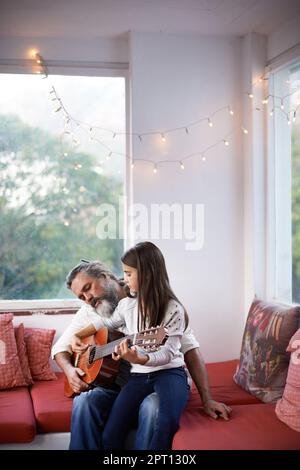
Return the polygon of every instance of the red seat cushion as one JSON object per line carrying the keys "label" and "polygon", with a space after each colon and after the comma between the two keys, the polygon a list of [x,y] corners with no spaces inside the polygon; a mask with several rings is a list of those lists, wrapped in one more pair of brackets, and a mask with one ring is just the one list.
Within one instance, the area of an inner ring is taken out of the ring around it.
{"label": "red seat cushion", "polygon": [[72,399],[64,396],[64,373],[58,373],[57,376],[58,380],[50,381],[41,381],[35,382],[30,391],[32,399],[34,411],[37,423],[38,431],[43,433],[48,432],[70,432],[70,422],[72,406]]}
{"label": "red seat cushion", "polygon": [[[236,368],[239,362],[237,359],[228,361],[206,364],[212,396],[214,400],[223,402],[229,405],[250,404],[257,404],[262,403],[259,399],[248,393],[233,381],[233,376],[236,370]],[[201,401],[199,394],[193,382],[189,402],[188,400],[187,409],[192,409],[201,406]]]}
{"label": "red seat cushion", "polygon": [[228,421],[220,420],[215,420],[205,415],[200,409],[189,410],[185,410],[182,416],[179,430],[174,437],[172,449],[177,450],[222,450],[226,449],[239,450],[300,450],[300,434],[290,428],[279,420],[275,413],[275,405],[269,404],[253,404],[249,405],[236,405],[232,407],[232,418]]}
{"label": "red seat cushion", "polygon": [[0,443],[23,443],[30,442],[34,439],[36,432],[35,420],[30,395],[27,387],[19,387],[13,389],[2,391],[0,393]]}

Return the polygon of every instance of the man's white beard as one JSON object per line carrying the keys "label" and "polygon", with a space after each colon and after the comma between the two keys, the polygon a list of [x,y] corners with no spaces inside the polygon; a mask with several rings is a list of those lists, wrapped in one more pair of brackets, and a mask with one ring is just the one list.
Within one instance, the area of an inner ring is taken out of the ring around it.
{"label": "man's white beard", "polygon": [[97,314],[106,318],[108,318],[112,316],[114,310],[113,310],[112,306],[109,301],[105,300],[102,300],[101,304],[98,305],[95,310],[96,310]]}

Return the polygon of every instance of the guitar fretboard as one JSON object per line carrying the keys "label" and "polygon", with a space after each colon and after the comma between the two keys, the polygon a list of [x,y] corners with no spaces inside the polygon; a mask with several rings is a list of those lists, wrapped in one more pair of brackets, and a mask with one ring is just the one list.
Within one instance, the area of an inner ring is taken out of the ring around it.
{"label": "guitar fretboard", "polygon": [[129,339],[132,343],[135,336],[133,333],[132,335],[128,335],[116,340],[101,346],[97,345],[92,348],[93,350],[94,358],[93,356],[92,361],[94,361],[102,358],[112,354],[114,352],[115,346],[116,346],[126,339]]}

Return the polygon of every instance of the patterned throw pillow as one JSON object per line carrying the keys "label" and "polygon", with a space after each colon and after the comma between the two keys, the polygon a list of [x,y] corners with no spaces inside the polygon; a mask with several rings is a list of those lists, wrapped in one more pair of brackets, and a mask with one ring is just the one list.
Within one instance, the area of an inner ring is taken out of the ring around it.
{"label": "patterned throw pillow", "polygon": [[29,362],[28,357],[27,350],[25,342],[24,333],[24,327],[23,322],[16,327],[14,329],[15,336],[17,347],[18,355],[23,375],[27,385],[29,385],[33,384],[33,382],[29,366]]}
{"label": "patterned throw pillow", "polygon": [[14,315],[11,313],[4,314],[0,314],[0,389],[7,389],[19,386],[26,386],[27,384],[23,375],[18,355],[17,347],[12,320]]}
{"label": "patterned throw pillow", "polygon": [[34,381],[45,380],[56,380],[57,378],[54,372],[53,372],[49,363],[51,348],[55,332],[53,329],[31,328],[25,328],[25,340],[28,356],[31,374]]}
{"label": "patterned throw pillow", "polygon": [[287,351],[291,352],[290,362],[288,372],[287,380],[283,395],[283,397],[277,402],[275,411],[279,419],[296,431],[300,432],[300,328],[291,339]]}
{"label": "patterned throw pillow", "polygon": [[291,338],[298,328],[300,315],[300,306],[289,306],[278,303],[269,303],[255,299],[251,305],[246,324],[243,338],[239,364],[236,372],[233,378],[235,382],[247,391],[258,398],[267,403],[271,403],[275,402],[282,397],[286,381],[290,355],[286,350]]}

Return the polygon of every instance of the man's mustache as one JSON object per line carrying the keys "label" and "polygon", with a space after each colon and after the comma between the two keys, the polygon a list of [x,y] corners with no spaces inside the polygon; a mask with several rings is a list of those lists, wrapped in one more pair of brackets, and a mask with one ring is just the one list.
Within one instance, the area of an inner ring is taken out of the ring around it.
{"label": "man's mustache", "polygon": [[93,308],[95,308],[95,307],[98,302],[101,303],[104,299],[105,301],[105,297],[95,297],[90,301],[92,302],[90,302]]}

